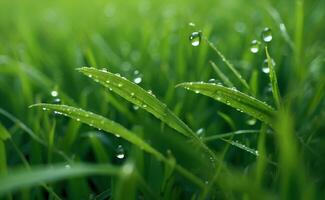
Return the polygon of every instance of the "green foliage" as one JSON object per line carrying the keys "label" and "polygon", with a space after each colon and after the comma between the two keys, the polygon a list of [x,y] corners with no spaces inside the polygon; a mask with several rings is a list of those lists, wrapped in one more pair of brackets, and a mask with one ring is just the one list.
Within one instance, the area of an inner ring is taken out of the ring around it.
{"label": "green foliage", "polygon": [[[162,1],[134,0],[126,1],[74,0],[45,1],[29,0],[23,1],[1,0],[0,8],[0,199],[199,199],[322,199],[325,195],[325,150],[324,125],[325,117],[325,41],[322,36],[325,31],[325,1],[281,0],[266,0],[250,3],[245,0],[223,1],[166,0]],[[265,38],[261,34],[267,26],[271,37]],[[194,46],[188,37],[194,33],[195,39]],[[179,88],[189,88],[193,93]]]}

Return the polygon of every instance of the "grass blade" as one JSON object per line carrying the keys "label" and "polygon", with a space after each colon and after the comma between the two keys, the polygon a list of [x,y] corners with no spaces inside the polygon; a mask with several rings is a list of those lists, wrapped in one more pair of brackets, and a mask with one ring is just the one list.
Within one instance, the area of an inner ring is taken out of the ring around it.
{"label": "grass blade", "polygon": [[275,110],[267,104],[234,89],[228,88],[221,85],[199,82],[189,82],[185,83],[182,83],[177,86],[183,87],[189,90],[195,91],[195,93],[200,93],[230,106],[234,108],[264,122],[273,127],[273,119],[275,114]]}
{"label": "grass blade", "polygon": [[276,74],[274,67],[274,65],[270,56],[269,55],[267,47],[265,48],[267,59],[269,70],[269,75],[272,88],[273,97],[277,108],[279,108],[281,104],[281,99],[278,84]]}
{"label": "grass blade", "polygon": [[186,136],[195,135],[191,129],[170,110],[169,110],[167,106],[160,101],[151,93],[147,91],[123,77],[118,74],[114,74],[106,71],[107,70],[99,70],[94,68],[84,67],[78,69],[79,71],[103,85],[127,100],[132,103],[144,109],[156,117],[164,122],[168,125],[181,133]]}
{"label": "grass blade", "polygon": [[205,37],[204,38],[208,44],[218,55],[226,65],[239,81],[247,90],[250,90],[250,88],[247,82],[246,81],[236,69],[226,58],[218,49],[216,46]]}
{"label": "grass blade", "polygon": [[121,172],[119,169],[111,165],[105,164],[98,165],[86,164],[73,164],[68,168],[63,165],[55,165],[44,167],[34,168],[31,170],[19,170],[13,171],[6,175],[0,176],[0,196],[18,189],[40,185],[45,182],[49,182],[56,181],[68,178],[90,175],[117,175]]}
{"label": "grass blade", "polygon": [[227,77],[219,68],[213,61],[209,61],[212,67],[216,73],[220,78],[227,86],[231,87],[235,86],[233,84]]}
{"label": "grass blade", "polygon": [[55,111],[59,114],[64,114],[62,115],[68,116],[76,120],[105,131],[111,133],[115,134],[135,145],[149,153],[154,155],[156,157],[161,160],[163,159],[163,155],[158,152],[140,138],[135,134],[131,132],[119,124],[104,117],[81,109],[69,106],[64,105],[46,104],[35,104],[30,107],[42,107],[42,109],[48,110]]}
{"label": "grass blade", "polygon": [[203,138],[204,141],[209,141],[219,139],[226,137],[230,137],[235,135],[239,135],[249,133],[258,133],[261,131],[257,130],[237,130],[239,131],[235,131],[226,133],[218,134]]}
{"label": "grass blade", "polygon": [[[41,104],[36,104],[29,107],[41,107],[42,109],[54,111],[58,114],[62,114],[76,120],[105,131],[119,136],[124,139],[135,145],[141,149],[154,156],[159,160],[164,162],[168,164],[169,162],[167,158],[139,137],[121,125],[102,116],[77,108],[65,105],[48,104],[40,103]],[[200,187],[204,187],[204,183],[198,178],[181,166],[177,164],[176,168],[178,172],[187,178]]]}
{"label": "grass blade", "polygon": [[258,151],[249,147],[245,146],[245,145],[240,143],[236,141],[224,139],[222,139],[223,141],[227,142],[232,145],[243,150],[252,154],[256,156],[260,156],[259,155]]}

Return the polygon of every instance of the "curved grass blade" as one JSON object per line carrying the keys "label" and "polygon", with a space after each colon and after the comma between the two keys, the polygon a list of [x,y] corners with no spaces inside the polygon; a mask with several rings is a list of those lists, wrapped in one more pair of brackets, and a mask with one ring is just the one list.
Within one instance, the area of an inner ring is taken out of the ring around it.
{"label": "curved grass blade", "polygon": [[200,93],[230,106],[237,109],[238,111],[243,112],[251,116],[264,122],[273,127],[273,119],[275,114],[275,110],[267,104],[256,99],[235,89],[225,87],[221,85],[199,82],[189,82],[185,83],[181,83],[176,87],[183,87],[189,90],[195,91],[195,93]]}
{"label": "curved grass blade", "polygon": [[[119,136],[124,139],[135,145],[141,149],[154,156],[159,160],[169,164],[169,160],[162,154],[147,143],[135,134],[127,129],[121,125],[102,116],[77,108],[65,105],[48,104],[40,103],[41,104],[36,104],[29,107],[41,107],[42,109],[56,111],[57,114],[61,114],[69,117],[76,120],[94,127]],[[202,188],[204,187],[204,183],[198,178],[181,166],[176,164],[177,171],[189,180],[196,184],[198,186]]]}
{"label": "curved grass blade", "polygon": [[144,109],[153,115],[184,135],[187,136],[195,135],[191,129],[181,120],[164,104],[160,101],[151,93],[147,91],[123,77],[118,74],[111,73],[106,70],[99,70],[95,68],[84,67],[77,70],[98,82],[132,103]]}
{"label": "curved grass blade", "polygon": [[19,170],[13,171],[6,175],[0,176],[0,196],[13,191],[23,188],[30,187],[43,184],[45,182],[51,182],[69,178],[81,176],[92,175],[119,175],[120,173],[119,168],[106,164],[95,165],[89,164],[73,164],[69,166],[71,167],[67,167],[63,165],[55,165],[44,167],[34,168],[30,170]]}
{"label": "curved grass blade", "polygon": [[227,132],[229,133],[218,134],[211,136],[203,138],[203,141],[209,141],[219,139],[226,137],[230,137],[231,136],[244,134],[249,133],[258,133],[261,131],[257,130],[237,130],[239,131]]}
{"label": "curved grass blade", "polygon": [[115,134],[132,143],[161,160],[163,159],[163,155],[158,152],[140,138],[135,134],[131,132],[119,124],[104,117],[81,109],[69,106],[64,105],[46,104],[35,104],[30,107],[42,107],[42,109],[56,111],[57,114],[62,114],[70,117],[76,120],[105,131],[111,133]]}
{"label": "curved grass blade", "polygon": [[270,56],[268,52],[268,50],[266,46],[265,48],[267,59],[269,70],[269,75],[272,88],[273,97],[277,108],[279,108],[281,104],[281,99],[278,84],[275,70],[274,69],[274,65]]}

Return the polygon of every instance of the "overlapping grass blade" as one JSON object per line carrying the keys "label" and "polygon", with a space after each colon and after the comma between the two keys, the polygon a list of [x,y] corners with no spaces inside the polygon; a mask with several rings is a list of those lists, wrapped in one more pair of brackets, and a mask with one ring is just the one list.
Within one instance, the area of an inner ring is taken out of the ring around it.
{"label": "overlapping grass blade", "polygon": [[6,175],[0,176],[0,197],[7,193],[14,191],[18,189],[40,185],[45,182],[51,182],[69,178],[81,176],[96,175],[119,175],[120,173],[119,168],[106,164],[95,165],[89,164],[73,164],[68,167],[64,165],[58,165],[43,167],[36,168],[36,167],[31,170],[21,170],[13,171]]}
{"label": "overlapping grass blade", "polygon": [[152,93],[147,91],[123,77],[118,74],[114,74],[109,72],[105,70],[99,70],[94,68],[84,67],[78,69],[79,71],[103,85],[127,100],[140,107],[152,114],[156,117],[164,122],[168,125],[186,136],[194,135],[193,131],[181,120],[164,104],[155,97]]}
{"label": "overlapping grass blade", "polygon": [[219,68],[216,63],[212,62],[214,61],[209,61],[209,62],[216,73],[225,84],[230,87],[233,87],[234,85],[228,78]]}
{"label": "overlapping grass blade", "polygon": [[267,46],[265,49],[267,58],[267,61],[269,69],[269,75],[272,88],[273,97],[277,108],[279,108],[281,103],[281,99],[278,85],[276,73],[274,67],[274,65],[270,56],[268,52]]}
{"label": "overlapping grass blade", "polygon": [[160,101],[150,92],[149,92],[118,74],[114,74],[109,72],[105,69],[103,70],[99,70],[95,68],[84,67],[77,69],[81,72],[91,78],[96,82],[98,82],[110,90],[116,93],[127,100],[136,105],[144,109],[174,129],[186,136],[192,138],[195,143],[206,151],[212,159],[210,159],[212,165],[215,165],[216,157],[214,153],[207,147],[189,127],[168,108],[165,104]]}
{"label": "overlapping grass blade", "polygon": [[258,133],[261,131],[257,130],[237,130],[239,131],[235,131],[226,133],[218,134],[203,138],[204,141],[209,141],[219,139],[226,137],[230,137],[235,135],[239,135],[249,133]]}
{"label": "overlapping grass blade", "polygon": [[237,90],[232,88],[228,88],[221,85],[199,82],[188,82],[186,83],[182,83],[177,86],[183,87],[189,90],[195,91],[195,93],[200,93],[230,106],[237,109],[238,111],[243,112],[251,116],[264,122],[273,127],[273,119],[275,114],[275,110],[271,107],[265,103],[260,101]]}
{"label": "overlapping grass blade", "polygon": [[234,66],[232,65],[215,45],[205,37],[203,37],[211,48],[214,50],[225,64],[235,76],[239,81],[245,88],[245,89],[250,90],[250,88],[247,82],[246,81]]}
{"label": "overlapping grass blade", "polygon": [[243,150],[252,154],[256,156],[258,156],[259,155],[257,150],[251,148],[247,146],[236,141],[224,139],[222,139],[223,141],[227,142],[232,145]]}
{"label": "overlapping grass blade", "polygon": [[[77,108],[65,105],[49,104],[39,103],[41,104],[36,104],[29,107],[41,107],[42,109],[54,111],[58,114],[61,114],[94,127],[116,135],[126,140],[135,145],[141,149],[154,156],[159,160],[169,164],[169,160],[163,155],[158,151],[152,147],[146,142],[139,137],[134,133],[125,128],[121,125],[102,116]],[[185,177],[187,178],[200,187],[204,187],[204,183],[198,178],[181,166],[176,164],[176,170]]]}

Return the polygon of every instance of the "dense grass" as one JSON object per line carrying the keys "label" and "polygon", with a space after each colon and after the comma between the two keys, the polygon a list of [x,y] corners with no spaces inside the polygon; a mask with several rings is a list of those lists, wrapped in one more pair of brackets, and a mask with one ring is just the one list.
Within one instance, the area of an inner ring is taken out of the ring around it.
{"label": "dense grass", "polygon": [[[73,1],[1,0],[0,8],[0,199],[322,199],[325,195],[325,137],[325,105],[324,101],[325,81],[325,1],[290,0],[286,1],[192,1],[152,1],[142,0],[120,1]],[[195,31],[202,36],[200,46],[193,47],[188,37]],[[272,34],[272,42],[264,43],[261,35],[265,27],[270,27]],[[259,40],[259,50],[256,54],[250,51],[252,40]],[[42,107],[50,110],[43,112]]]}

